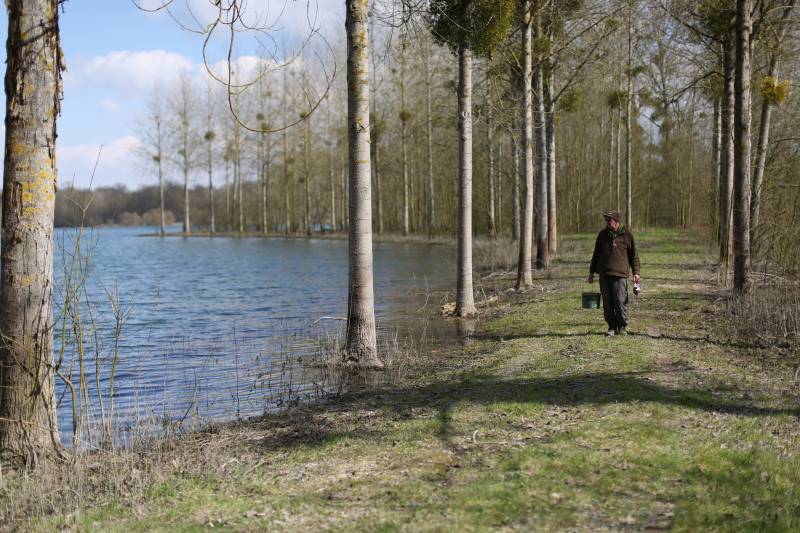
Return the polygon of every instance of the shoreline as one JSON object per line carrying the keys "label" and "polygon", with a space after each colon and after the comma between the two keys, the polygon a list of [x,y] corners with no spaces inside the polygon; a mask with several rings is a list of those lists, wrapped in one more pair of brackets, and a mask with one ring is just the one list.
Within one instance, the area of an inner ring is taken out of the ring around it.
{"label": "shoreline", "polygon": [[[33,530],[223,527],[234,530],[361,529],[595,529],[734,529],[745,520],[764,529],[791,529],[797,525],[796,504],[800,473],[800,400],[790,371],[796,363],[770,351],[732,344],[714,320],[715,299],[721,294],[705,244],[688,240],[686,232],[642,234],[644,291],[631,305],[630,337],[605,338],[601,311],[580,309],[584,262],[592,235],[567,238],[551,271],[534,273],[535,287],[523,293],[512,292],[513,274],[485,276],[483,283],[489,305],[481,309],[474,331],[448,346],[434,346],[405,362],[403,379],[392,385],[366,383],[363,389],[315,406],[301,406],[249,421],[220,424],[140,449],[79,456],[77,470],[64,466],[33,474],[30,483],[39,487],[71,483],[51,512],[36,512],[42,491],[26,493],[22,477],[15,477],[19,510],[7,526]],[[734,502],[757,494],[759,505]]]}

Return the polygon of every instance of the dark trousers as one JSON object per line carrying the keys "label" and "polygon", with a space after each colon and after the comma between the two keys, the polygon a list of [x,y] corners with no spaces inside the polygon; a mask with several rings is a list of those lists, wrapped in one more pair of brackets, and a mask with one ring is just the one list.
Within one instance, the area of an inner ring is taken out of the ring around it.
{"label": "dark trousers", "polygon": [[611,276],[599,275],[599,283],[603,302],[604,316],[610,330],[627,327],[627,305],[628,301],[627,278]]}

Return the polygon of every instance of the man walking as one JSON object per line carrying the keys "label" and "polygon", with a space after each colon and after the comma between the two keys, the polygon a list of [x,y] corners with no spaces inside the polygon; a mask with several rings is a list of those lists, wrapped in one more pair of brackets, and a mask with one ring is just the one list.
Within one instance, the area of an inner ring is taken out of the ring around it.
{"label": "man walking", "polygon": [[616,210],[603,214],[607,227],[598,233],[590,266],[590,273],[587,280],[591,284],[594,280],[594,274],[598,273],[604,311],[604,318],[608,325],[607,335],[612,336],[616,334],[627,335],[627,309],[628,297],[627,284],[629,272],[632,270],[635,285],[640,282],[640,263],[633,235],[630,231],[620,225],[620,215]]}

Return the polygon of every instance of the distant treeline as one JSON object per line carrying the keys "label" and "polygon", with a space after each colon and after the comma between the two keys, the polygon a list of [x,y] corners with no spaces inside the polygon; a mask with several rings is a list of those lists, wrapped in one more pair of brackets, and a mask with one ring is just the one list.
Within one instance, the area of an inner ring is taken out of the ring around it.
{"label": "distant treeline", "polygon": [[[157,186],[149,186],[134,190],[129,190],[123,185],[91,189],[61,188],[56,193],[55,227],[66,227],[110,225],[148,225],[159,226],[159,194]],[[182,191],[180,187],[172,185],[165,188],[165,215],[168,223],[174,222],[176,213],[182,213]]]}

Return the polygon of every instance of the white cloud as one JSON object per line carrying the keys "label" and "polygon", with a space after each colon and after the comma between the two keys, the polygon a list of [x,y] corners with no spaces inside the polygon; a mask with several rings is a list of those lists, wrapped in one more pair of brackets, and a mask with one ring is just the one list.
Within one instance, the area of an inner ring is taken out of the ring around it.
{"label": "white cloud", "polygon": [[65,83],[72,87],[89,85],[116,89],[128,93],[139,93],[150,90],[157,82],[174,80],[182,71],[193,72],[197,66],[188,58],[177,53],[160,50],[149,51],[115,51],[85,60],[77,60],[75,65],[71,66],[65,78]]}
{"label": "white cloud", "polygon": [[[57,145],[57,163],[59,174],[59,183],[63,186],[74,182],[77,187],[88,187],[91,182],[93,187],[123,183],[130,187],[135,187],[141,184],[140,178],[133,174],[135,167],[136,152],[141,146],[141,141],[135,136],[129,135],[117,139],[103,146],[98,145],[86,144],[71,146]],[[91,176],[96,163],[97,168],[93,181]]]}
{"label": "white cloud", "polygon": [[120,104],[115,100],[111,98],[104,98],[99,101],[99,106],[104,109],[106,109],[117,113],[120,109]]}

